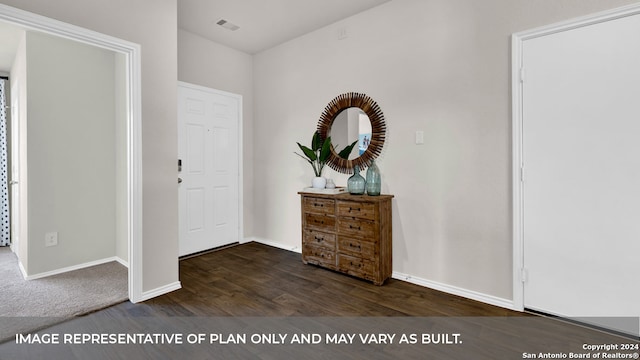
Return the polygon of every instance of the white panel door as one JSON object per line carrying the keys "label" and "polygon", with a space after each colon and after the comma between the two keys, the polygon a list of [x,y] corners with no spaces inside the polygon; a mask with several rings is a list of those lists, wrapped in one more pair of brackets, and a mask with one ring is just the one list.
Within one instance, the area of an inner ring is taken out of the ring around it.
{"label": "white panel door", "polygon": [[[640,316],[640,284],[638,266],[640,251],[640,15],[635,15],[523,41],[523,65],[524,69],[523,100],[524,221],[524,266],[527,273],[524,289],[524,306],[528,308],[566,317],[603,316]],[[616,328],[604,320],[592,319],[595,323]]]}
{"label": "white panel door", "polygon": [[179,252],[180,256],[207,250],[239,241],[239,132],[241,101],[240,96],[186,84],[181,84],[178,89],[178,136],[179,156],[182,165],[179,176],[182,181],[179,185]]}

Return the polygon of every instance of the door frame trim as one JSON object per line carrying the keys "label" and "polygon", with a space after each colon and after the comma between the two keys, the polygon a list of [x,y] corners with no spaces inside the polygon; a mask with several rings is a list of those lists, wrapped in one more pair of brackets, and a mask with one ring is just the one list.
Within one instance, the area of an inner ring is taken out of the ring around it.
{"label": "door frame trim", "polygon": [[29,29],[76,41],[120,53],[125,56],[127,115],[126,120],[127,194],[127,235],[129,263],[128,274],[128,292],[130,301],[135,303],[143,300],[142,242],[143,238],[142,223],[142,141],[141,132],[142,128],[141,77],[141,49],[139,44],[131,42],[33,13],[5,5],[0,3],[0,20]]}
{"label": "door frame trim", "polygon": [[238,143],[238,242],[243,244],[244,234],[244,196],[243,163],[244,165],[243,156],[243,96],[240,94],[233,93],[186,82],[178,81],[178,87],[183,87],[205,92],[231,97],[238,100]]}
{"label": "door frame trim", "polygon": [[526,276],[524,268],[524,176],[523,141],[523,98],[522,81],[527,75],[521,71],[524,59],[523,46],[525,41],[570,30],[640,14],[640,3],[617,8],[525,31],[512,34],[511,75],[512,91],[512,202],[513,272],[512,280],[513,284],[513,306],[515,310],[524,311],[524,276]]}

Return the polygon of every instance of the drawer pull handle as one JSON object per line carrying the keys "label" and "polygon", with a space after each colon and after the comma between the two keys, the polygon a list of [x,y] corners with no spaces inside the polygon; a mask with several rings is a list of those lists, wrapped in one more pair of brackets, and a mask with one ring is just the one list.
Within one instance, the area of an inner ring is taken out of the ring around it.
{"label": "drawer pull handle", "polygon": [[349,243],[349,246],[353,248],[361,249],[361,245],[356,245],[358,246],[351,244],[353,243]]}
{"label": "drawer pull handle", "polygon": [[353,208],[349,207],[349,212],[355,211],[359,211],[357,212],[361,211],[361,208]]}
{"label": "drawer pull handle", "polygon": [[350,230],[351,229],[354,229],[361,230],[361,227],[359,226],[355,227],[357,226],[349,225]]}
{"label": "drawer pull handle", "polygon": [[324,224],[324,220],[320,221],[316,220],[314,220],[316,224],[317,223]]}
{"label": "drawer pull handle", "polygon": [[317,207],[322,207],[325,205],[323,204],[314,203],[314,206]]}
{"label": "drawer pull handle", "polygon": [[[358,268],[362,267],[362,265],[363,264],[359,263],[357,264]],[[350,260],[350,265],[352,266],[356,265],[351,261]]]}
{"label": "drawer pull handle", "polygon": [[321,242],[323,239],[323,238],[316,236],[315,235],[315,239],[317,242]]}

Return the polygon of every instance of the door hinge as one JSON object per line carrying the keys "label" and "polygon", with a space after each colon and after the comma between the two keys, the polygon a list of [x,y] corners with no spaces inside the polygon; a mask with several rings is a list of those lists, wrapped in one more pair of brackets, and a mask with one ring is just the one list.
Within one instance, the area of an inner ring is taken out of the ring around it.
{"label": "door hinge", "polygon": [[523,83],[525,82],[525,68],[523,67],[521,68],[520,69],[520,75],[519,73],[520,78],[520,82]]}
{"label": "door hinge", "polygon": [[521,271],[521,281],[524,283],[528,280],[527,271],[525,268],[522,268]]}

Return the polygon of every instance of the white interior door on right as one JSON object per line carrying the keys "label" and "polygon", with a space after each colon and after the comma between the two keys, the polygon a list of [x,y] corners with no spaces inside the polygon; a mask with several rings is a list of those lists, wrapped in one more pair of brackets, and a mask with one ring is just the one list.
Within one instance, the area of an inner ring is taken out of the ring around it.
{"label": "white interior door on right", "polygon": [[[524,286],[524,304],[526,308],[566,317],[640,317],[640,285],[638,265],[640,258],[640,15],[633,15],[525,40],[522,46],[524,77],[522,88],[522,153],[524,171],[523,200],[524,267],[527,274]],[[626,332],[637,332],[637,320],[634,329],[619,324],[613,319],[587,319],[598,325]]]}

